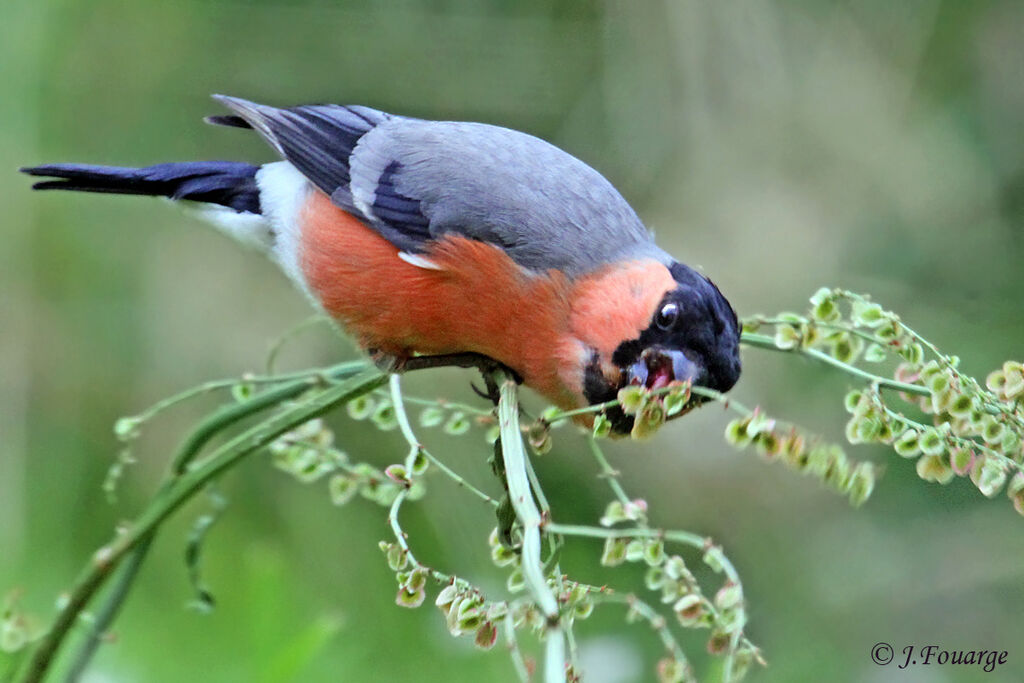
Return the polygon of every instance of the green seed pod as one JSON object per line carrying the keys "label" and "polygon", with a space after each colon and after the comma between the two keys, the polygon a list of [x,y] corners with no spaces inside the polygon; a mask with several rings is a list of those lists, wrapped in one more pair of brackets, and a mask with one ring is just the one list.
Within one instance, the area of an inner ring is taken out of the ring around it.
{"label": "green seed pod", "polygon": [[421,411],[418,420],[421,427],[430,428],[438,426],[444,421],[445,415],[445,411],[439,406],[428,406]]}
{"label": "green seed pod", "polygon": [[883,347],[876,343],[871,343],[866,348],[864,354],[864,361],[872,363],[877,363],[884,362],[888,355]]}
{"label": "green seed pod", "polygon": [[975,456],[974,452],[969,449],[961,447],[956,447],[951,450],[950,455],[950,467],[956,475],[963,476],[969,473],[973,465]]}
{"label": "green seed pod", "polygon": [[489,650],[495,645],[497,638],[497,629],[494,623],[490,621],[484,621],[477,630],[474,639],[474,643],[477,648],[484,650]]}
{"label": "green seed pod", "polygon": [[390,431],[398,427],[397,415],[395,409],[390,400],[382,400],[375,409],[371,418],[376,427],[383,431]]}
{"label": "green seed pod", "polygon": [[370,395],[363,395],[352,399],[346,403],[346,411],[351,418],[357,420],[362,420],[367,418],[374,413],[376,405],[375,401]]}
{"label": "green seed pod", "polygon": [[877,439],[882,430],[883,422],[879,417],[868,417],[866,416],[857,423],[857,435],[861,443],[869,443]]}
{"label": "green seed pod", "polygon": [[659,539],[647,539],[643,546],[643,560],[650,566],[658,566],[665,560],[664,547],[664,543]]}
{"label": "green seed pod", "polygon": [[782,350],[790,350],[799,346],[801,342],[801,338],[799,333],[796,328],[791,325],[785,324],[778,324],[775,331],[774,340],[776,347]]}
{"label": "green seed pod", "polygon": [[814,320],[821,322],[833,322],[840,319],[841,315],[839,308],[833,300],[829,298],[823,298],[818,303],[813,305],[811,311],[811,315]]}
{"label": "green seed pod", "polygon": [[230,392],[235,401],[241,403],[246,401],[251,398],[254,392],[254,387],[252,383],[248,382],[242,382],[232,386]]}
{"label": "green seed pod", "polygon": [[824,301],[832,301],[836,298],[836,294],[832,289],[825,287],[820,287],[809,299],[810,303],[815,307]]}
{"label": "green seed pod", "polygon": [[918,364],[922,362],[924,357],[924,348],[919,342],[908,342],[900,348],[899,353],[905,360],[913,364]]}
{"label": "green seed pod", "polygon": [[702,599],[698,595],[692,594],[681,596],[672,607],[678,619],[680,624],[685,627],[693,627],[698,625],[705,612]]}
{"label": "green seed pod", "polygon": [[636,416],[633,427],[631,431],[631,437],[636,440],[644,440],[654,435],[666,421],[666,415],[665,408],[659,399],[652,399],[647,402]]}
{"label": "green seed pod", "polygon": [[644,558],[644,542],[639,539],[632,539],[627,542],[625,552],[625,559],[630,562],[638,562]]}
{"label": "green seed pod", "polygon": [[626,560],[627,548],[627,539],[611,537],[606,540],[603,553],[600,561],[603,566],[613,567],[621,564]]}
{"label": "green seed pod", "polygon": [[971,472],[971,477],[979,490],[987,497],[991,498],[998,494],[1006,482],[1007,474],[1002,464],[992,457],[978,457]]}
{"label": "green seed pod", "polygon": [[936,482],[942,484],[946,484],[954,477],[955,473],[949,465],[947,459],[939,455],[925,455],[916,462],[916,470],[919,477],[926,481]]}
{"label": "green seed pod", "polygon": [[409,473],[403,464],[393,464],[385,468],[384,472],[387,477],[399,485],[405,486],[409,484]]}
{"label": "green seed pod", "polygon": [[983,422],[981,435],[985,442],[991,445],[1000,444],[1005,436],[1006,430],[1004,425],[993,416],[990,416]]}
{"label": "green seed pod", "polygon": [[620,389],[617,395],[617,399],[623,412],[627,415],[636,415],[644,406],[649,398],[648,394],[644,388],[636,385],[630,385]]}
{"label": "green seed pod", "polygon": [[1003,372],[1005,376],[1005,382],[1002,388],[1003,394],[1007,400],[1014,400],[1024,395],[1024,367],[1021,363],[1014,361],[1006,361],[1003,366]]}
{"label": "green seed pod", "polygon": [[974,402],[970,395],[960,393],[954,395],[952,399],[946,407],[947,412],[954,417],[961,419],[968,418],[974,408]]}
{"label": "green seed pod", "polygon": [[727,610],[732,609],[740,605],[743,599],[742,589],[739,585],[728,580],[717,592],[714,598],[714,603],[719,610]]}
{"label": "green seed pod", "polygon": [[1024,472],[1018,471],[1010,480],[1007,486],[1007,494],[1011,499],[1024,493]]}
{"label": "green seed pod", "polygon": [[946,451],[946,444],[944,438],[936,429],[928,428],[921,434],[919,442],[921,451],[926,455],[938,456]]}
{"label": "green seed pod", "polygon": [[450,416],[443,428],[444,432],[449,435],[458,436],[467,433],[471,426],[471,422],[463,411],[455,411]]}
{"label": "green seed pod", "polygon": [[435,601],[435,605],[438,606],[446,615],[456,598],[460,596],[462,589],[456,584],[452,583],[444,587],[439,593]]}
{"label": "green seed pod", "polygon": [[863,347],[863,341],[858,337],[854,337],[844,332],[836,337],[833,341],[830,350],[832,356],[844,363],[853,363],[856,359]]}
{"label": "green seed pod", "polygon": [[730,634],[716,629],[712,634],[707,644],[707,650],[709,654],[716,655],[724,654],[728,649],[731,638]]}
{"label": "green seed pod", "polygon": [[740,450],[750,443],[751,439],[747,428],[750,420],[743,418],[736,418],[729,422],[726,428],[724,436],[727,442]]}
{"label": "green seed pod", "polygon": [[875,483],[875,468],[869,463],[861,463],[856,466],[848,479],[847,490],[850,502],[854,507],[858,507],[864,503],[870,496],[873,490]]}
{"label": "green seed pod", "polygon": [[898,437],[894,443],[894,450],[901,456],[905,458],[911,458],[916,456],[921,452],[918,432],[913,429],[907,429]]}
{"label": "green seed pod", "polygon": [[988,375],[986,379],[986,385],[989,390],[1001,398],[1005,398],[1004,390],[1007,383],[1007,378],[1005,373],[1001,370],[995,370]]}
{"label": "green seed pod", "polygon": [[593,613],[594,603],[592,599],[588,598],[583,598],[574,603],[573,608],[574,617],[582,620],[588,618]]}
{"label": "green seed pod", "polygon": [[663,567],[667,577],[674,580],[685,579],[690,573],[686,566],[684,561],[680,555],[673,555],[666,560]]}
{"label": "green seed pod", "polygon": [[651,566],[645,574],[645,585],[649,590],[656,591],[661,588],[666,578],[663,568],[660,566]]}
{"label": "green seed pod", "polygon": [[119,441],[125,442],[130,441],[138,437],[139,433],[139,428],[143,421],[137,416],[119,418],[115,423],[114,428],[114,432]]}
{"label": "green seed pod", "polygon": [[506,582],[506,587],[510,592],[515,593],[522,591],[525,587],[525,581],[521,569],[517,568],[508,575]]}
{"label": "green seed pod", "polygon": [[621,522],[628,521],[624,506],[621,501],[615,500],[608,504],[604,513],[600,520],[601,526],[609,527]]}
{"label": "green seed pod", "polygon": [[665,658],[659,660],[656,669],[657,683],[681,683],[689,678],[688,670],[684,662],[671,658]]}
{"label": "green seed pod", "polygon": [[417,608],[424,602],[426,595],[425,591],[422,587],[416,590],[410,591],[407,587],[403,586],[399,588],[396,597],[396,605],[408,608]]}
{"label": "green seed pod", "polygon": [[852,305],[851,317],[856,324],[860,326],[871,327],[877,327],[885,323],[887,317],[881,306],[875,303],[865,301],[855,300]]}
{"label": "green seed pod", "polygon": [[346,475],[338,475],[332,476],[328,482],[329,497],[334,505],[343,505],[351,500],[355,496],[359,489],[358,485],[353,479]]}
{"label": "green seed pod", "polygon": [[773,458],[781,452],[781,440],[775,432],[762,432],[753,440],[756,446],[759,454],[764,458],[769,460]]}

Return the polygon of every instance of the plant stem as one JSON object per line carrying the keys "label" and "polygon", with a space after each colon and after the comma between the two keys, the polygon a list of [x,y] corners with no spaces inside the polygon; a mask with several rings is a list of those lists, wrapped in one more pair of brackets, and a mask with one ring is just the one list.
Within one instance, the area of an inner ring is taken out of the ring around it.
{"label": "plant stem", "polygon": [[548,620],[547,636],[545,644],[545,682],[550,683],[565,683],[565,640],[559,620],[559,610],[557,601],[545,579],[541,554],[541,537],[540,530],[542,519],[534,501],[530,486],[525,453],[518,417],[517,383],[500,372],[494,372],[500,387],[500,397],[498,405],[498,416],[501,433],[501,447],[510,501],[523,530],[521,565],[525,585]]}
{"label": "plant stem", "polygon": [[750,346],[779,352],[803,355],[818,361],[832,366],[848,374],[869,382],[883,388],[924,396],[929,396],[931,392],[923,386],[905,383],[870,373],[854,366],[846,363],[816,349],[799,347],[791,349],[782,349],[778,347],[772,337],[755,333],[744,332],[741,336],[741,343]]}
{"label": "plant stem", "polygon": [[[189,464],[212,437],[239,421],[277,405],[318,384],[320,378],[343,379],[366,367],[364,362],[356,361],[337,365],[328,369],[240,380],[228,380],[208,382],[156,404],[140,416],[145,420],[176,403],[212,390],[232,386],[240,381],[278,382],[280,386],[265,391],[244,402],[224,406],[202,422],[186,439],[175,454],[158,494],[165,493],[186,469]],[[155,528],[130,551],[123,569],[119,572],[116,582],[90,626],[90,632],[76,654],[66,680],[70,683],[80,678],[95,652],[103,636],[116,618],[147,555],[156,533]]]}
{"label": "plant stem", "polygon": [[404,404],[410,400],[401,392],[400,375],[394,373],[389,380],[389,395],[396,412],[396,416],[401,432],[409,445],[410,450],[405,463],[407,471],[412,471],[412,461],[417,454],[421,454],[440,470],[457,484],[465,488],[479,498],[493,507],[498,507],[498,502],[471,484],[437,458],[420,444],[411,427]]}
{"label": "plant stem", "polygon": [[344,381],[328,387],[313,397],[262,422],[232,439],[195,467],[187,470],[172,485],[161,491],[128,529],[99,550],[81,572],[53,624],[37,645],[18,680],[22,683],[37,683],[47,673],[70,629],[97,590],[106,580],[126,554],[144,542],[160,524],[206,484],[247,455],[270,443],[276,437],[350,399],[374,389],[386,381],[385,376],[375,369],[367,369]]}
{"label": "plant stem", "polygon": [[653,607],[633,594],[622,594],[611,591],[605,591],[593,594],[594,602],[623,604],[646,620],[659,637],[668,652],[677,660],[684,663],[687,669],[684,675],[684,680],[689,681],[694,680],[690,664],[678,642],[668,627],[666,619]]}
{"label": "plant stem", "polygon": [[86,639],[75,655],[66,678],[67,683],[71,683],[80,679],[96,651],[103,637],[116,617],[147,555],[155,535],[151,533],[144,537],[132,551],[120,571],[116,581],[102,606],[97,612]]}
{"label": "plant stem", "polygon": [[515,629],[514,617],[513,617],[511,607],[503,620],[503,624],[506,637],[506,641],[514,667],[521,683],[528,683],[531,677],[521,650],[519,647]]}
{"label": "plant stem", "polygon": [[702,550],[706,548],[709,542],[707,538],[691,532],[658,529],[641,527],[637,528],[607,528],[584,525],[576,525],[549,523],[545,527],[546,531],[565,535],[605,539],[610,538],[658,538],[690,546]]}

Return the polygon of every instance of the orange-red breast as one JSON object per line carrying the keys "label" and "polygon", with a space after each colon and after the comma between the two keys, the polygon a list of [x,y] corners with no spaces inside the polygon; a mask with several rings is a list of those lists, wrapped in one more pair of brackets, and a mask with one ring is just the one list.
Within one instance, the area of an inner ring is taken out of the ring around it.
{"label": "orange-red breast", "polygon": [[[36,188],[151,195],[203,203],[206,216],[231,236],[265,250],[301,290],[348,329],[365,349],[404,360],[415,354],[480,353],[508,366],[527,384],[564,409],[607,401],[629,382],[658,388],[677,378],[726,392],[740,375],[738,322],[732,307],[710,280],[660,250],[631,207],[604,177],[581,161],[536,137],[504,128],[477,123],[429,121],[392,115],[362,106],[316,105],[282,109],[217,95],[234,115],[210,117],[209,122],[256,130],[284,160],[258,166],[224,161],[169,163],[139,168],[60,164],[21,169],[28,174],[56,178],[37,183]],[[611,415],[615,431],[629,431],[633,419],[616,410]]]}

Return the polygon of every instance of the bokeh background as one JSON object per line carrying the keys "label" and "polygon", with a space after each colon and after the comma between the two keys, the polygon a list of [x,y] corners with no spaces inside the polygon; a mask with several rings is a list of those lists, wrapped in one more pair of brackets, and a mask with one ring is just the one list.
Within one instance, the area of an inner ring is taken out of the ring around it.
{"label": "bokeh background", "polygon": [[[1024,3],[1011,0],[727,3],[504,0],[174,2],[6,0],[0,8],[0,195],[0,591],[20,590],[19,607],[43,620],[87,556],[145,500],[178,438],[212,403],[178,409],[148,427],[113,507],[106,502],[100,485],[119,448],[110,428],[115,420],[194,383],[260,369],[270,340],[308,315],[307,304],[267,262],[158,200],[32,193],[16,166],[61,160],[132,165],[194,159],[270,160],[269,150],[251,134],[203,126],[199,118],[218,111],[207,95],[217,91],[282,105],[326,101],[367,104],[398,113],[499,123],[543,136],[591,163],[616,183],[670,252],[710,273],[742,315],[800,308],[821,284],[869,292],[981,376],[1007,358],[1024,356]],[[668,427],[649,444],[617,443],[608,448],[630,492],[648,498],[654,523],[709,534],[724,544],[746,582],[753,637],[771,663],[753,681],[1024,680],[1024,523],[1005,499],[986,501],[962,479],[942,488],[916,479],[912,463],[880,450],[857,449],[855,455],[888,463],[874,498],[861,510],[785,469],[732,450],[720,439],[727,415],[710,408]],[[301,486],[255,456],[224,480],[231,507],[209,538],[203,565],[219,606],[207,616],[185,607],[192,598],[183,561],[185,535],[203,503],[185,509],[164,531],[109,645],[104,645],[89,677],[94,681],[513,680],[508,658],[450,639],[434,607],[411,612],[393,606],[394,582],[375,544],[387,535],[384,512],[368,503],[333,508],[323,486]],[[484,507],[440,482],[406,514],[415,549],[429,561],[500,591],[500,576],[489,564],[484,541],[494,521]],[[837,438],[842,434],[844,377],[776,354],[750,350],[736,396]],[[652,635],[611,607],[580,627],[592,681],[648,681],[659,649]],[[538,467],[557,514],[568,520],[595,520],[609,497],[578,437],[564,430]],[[1009,663],[992,674],[932,666],[902,672],[873,665],[867,653],[878,642],[1009,651]],[[384,465],[405,453],[398,436],[339,418],[338,443],[353,455]],[[491,491],[484,440],[476,433],[459,439],[429,434],[432,450]],[[350,342],[324,331],[288,346],[281,361],[293,369],[356,356]],[[597,568],[598,546],[576,543],[565,561],[581,578],[641,588],[638,572]],[[472,400],[465,372],[410,378],[411,393]],[[689,639],[688,647],[708,677],[701,639]]]}

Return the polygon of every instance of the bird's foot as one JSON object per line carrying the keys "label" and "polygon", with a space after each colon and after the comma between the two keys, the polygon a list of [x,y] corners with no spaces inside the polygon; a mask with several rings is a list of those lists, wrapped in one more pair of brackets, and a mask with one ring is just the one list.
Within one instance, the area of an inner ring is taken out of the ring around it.
{"label": "bird's foot", "polygon": [[496,406],[499,398],[499,388],[494,378],[494,373],[499,370],[511,377],[518,383],[522,382],[520,375],[500,362],[482,354],[470,352],[421,356],[415,356],[404,359],[393,371],[403,373],[423,369],[445,367],[475,368],[480,371],[487,390],[482,390],[471,383],[473,390],[482,397],[491,400]]}

